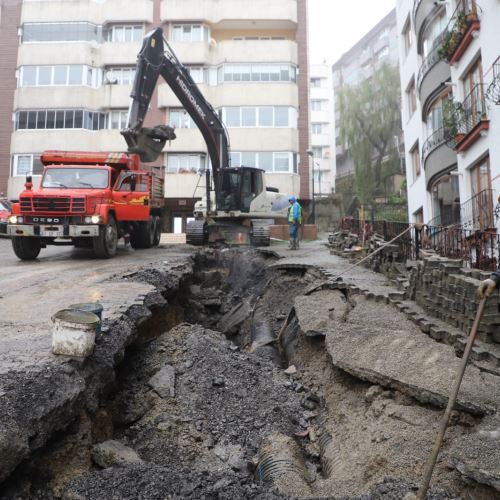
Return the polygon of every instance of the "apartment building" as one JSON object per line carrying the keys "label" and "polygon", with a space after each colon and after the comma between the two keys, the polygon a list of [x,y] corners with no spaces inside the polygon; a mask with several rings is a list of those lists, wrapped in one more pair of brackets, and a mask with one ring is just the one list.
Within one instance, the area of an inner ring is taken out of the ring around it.
{"label": "apartment building", "polygon": [[405,137],[409,215],[411,221],[425,222],[433,226],[461,224],[464,229],[477,230],[492,230],[499,225],[494,215],[494,208],[500,188],[500,41],[498,30],[500,23],[500,3],[496,0],[448,0],[444,1],[422,0],[397,0],[397,22],[399,34],[401,86],[402,92],[402,120]]}
{"label": "apartment building", "polygon": [[351,189],[354,172],[354,165],[346,146],[340,138],[340,108],[338,100],[339,93],[343,87],[356,85],[370,78],[376,68],[385,63],[395,66],[399,65],[398,33],[396,23],[396,11],[392,10],[334,64],[332,70],[334,93],[335,125],[336,188],[337,191],[345,191]]}
{"label": "apartment building", "polygon": [[[33,174],[35,183],[39,181],[41,169],[39,154],[46,149],[123,151],[126,144],[119,131],[125,124],[136,57],[144,34],[155,26],[163,26],[166,38],[181,62],[188,68],[207,99],[221,114],[230,135],[232,164],[260,167],[266,171],[267,184],[306,200],[310,198],[309,126],[307,36],[307,0],[133,0],[26,0],[2,2],[0,39],[3,55],[0,66],[8,83],[2,90],[2,120],[0,124],[0,191],[7,189],[9,197],[15,198],[23,187],[25,174]],[[177,126],[177,139],[166,146],[161,161],[166,171],[166,195],[169,214],[166,230],[182,231],[197,199],[203,195],[205,178],[201,173],[210,166],[202,136],[167,85],[160,81],[147,118],[147,125],[166,123]]]}
{"label": "apartment building", "polygon": [[331,68],[328,64],[311,64],[310,69],[310,106],[311,128],[311,144],[313,181],[312,186],[315,197],[323,197],[335,191],[335,157],[333,153],[334,149],[334,117],[333,88]]}

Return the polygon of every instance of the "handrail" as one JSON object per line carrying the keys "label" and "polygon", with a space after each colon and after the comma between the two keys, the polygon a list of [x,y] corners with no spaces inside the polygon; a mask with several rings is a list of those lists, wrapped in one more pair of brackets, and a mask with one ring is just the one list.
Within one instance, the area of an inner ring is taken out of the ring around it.
{"label": "handrail", "polygon": [[430,153],[438,147],[443,144],[447,143],[450,138],[448,132],[448,131],[445,127],[441,127],[435,131],[427,138],[423,144],[422,149],[422,163],[425,169],[425,162]]}

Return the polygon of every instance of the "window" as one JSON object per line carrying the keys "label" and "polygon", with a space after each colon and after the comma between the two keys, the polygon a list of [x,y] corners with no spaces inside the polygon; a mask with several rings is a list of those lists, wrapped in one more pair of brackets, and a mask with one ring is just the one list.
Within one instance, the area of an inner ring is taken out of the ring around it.
{"label": "window", "polygon": [[205,155],[201,154],[172,154],[168,153],[167,156],[167,172],[172,173],[197,173],[197,172],[205,169],[206,163],[206,159]]}
{"label": "window", "polygon": [[219,83],[248,81],[259,82],[296,82],[296,67],[289,64],[268,63],[266,64],[224,64],[219,71]]}
{"label": "window", "polygon": [[169,117],[169,125],[173,126],[177,128],[196,128],[196,124],[194,123],[192,119],[187,112],[183,109],[171,109]]}
{"label": "window", "polygon": [[323,107],[323,101],[321,100],[311,100],[311,110],[314,111],[322,111]]}
{"label": "window", "polygon": [[295,153],[287,152],[231,152],[231,166],[235,167],[239,166],[243,166],[260,168],[271,173],[297,173],[296,155]]}
{"label": "window", "polygon": [[297,113],[295,109],[290,107],[228,107],[222,109],[222,115],[225,125],[232,128],[245,127],[256,127],[297,128]]}
{"label": "window", "polygon": [[102,74],[100,69],[82,65],[57,65],[55,66],[24,66],[20,68],[20,76],[19,83],[20,87],[33,86],[82,86],[80,85],[97,86],[100,84],[100,75]]}
{"label": "window", "polygon": [[491,189],[489,158],[487,157],[478,164],[471,168],[470,172],[471,186],[471,191],[473,197],[482,191],[487,189]]}
{"label": "window", "polygon": [[43,166],[40,160],[39,155],[31,154],[17,154],[12,156],[12,176],[39,175],[43,172]]}
{"label": "window", "polygon": [[110,84],[126,85],[131,86],[133,83],[135,76],[135,68],[131,67],[115,67],[107,69],[106,74],[106,78],[105,83]]}
{"label": "window", "polygon": [[107,28],[106,31],[106,40],[109,42],[123,43],[126,42],[141,42],[144,35],[144,30],[143,26],[139,25],[115,25]]}
{"label": "window", "polygon": [[420,176],[421,172],[421,165],[420,158],[419,143],[417,142],[410,151],[412,169],[413,177],[413,181],[414,181]]}
{"label": "window", "polygon": [[108,121],[110,129],[115,129],[120,130],[126,127],[127,124],[128,110],[114,110],[110,111]]}
{"label": "window", "polygon": [[413,78],[406,92],[407,96],[408,110],[409,117],[413,116],[414,111],[415,113],[417,103],[416,96],[415,80]]}
{"label": "window", "polygon": [[39,42],[91,42],[89,41],[101,42],[102,36],[102,31],[101,27],[91,23],[81,22],[74,22],[72,23],[24,23],[22,31],[22,43]]}
{"label": "window", "polygon": [[408,18],[403,29],[403,33],[402,33],[404,44],[404,52],[405,56],[407,55],[412,45],[412,31],[411,26],[410,19]]}
{"label": "window", "polygon": [[323,148],[318,146],[313,146],[312,149],[313,154],[313,158],[318,159],[322,159],[323,155]]}
{"label": "window", "polygon": [[258,41],[277,40],[284,40],[287,38],[280,36],[235,36],[231,38],[234,41]]}
{"label": "window", "polygon": [[91,111],[69,109],[65,110],[25,110],[16,112],[15,117],[15,130],[36,129],[71,129],[75,128],[93,130],[98,130],[107,128],[107,117],[106,113]]}
{"label": "window", "polygon": [[172,35],[171,37],[172,41],[181,42],[208,42],[210,38],[209,28],[200,24],[177,24],[172,26]]}
{"label": "window", "polygon": [[319,78],[311,78],[310,81],[311,87],[314,88],[320,88],[321,86],[321,79]]}
{"label": "window", "polygon": [[191,76],[195,83],[200,84],[207,83],[208,79],[207,70],[204,69],[206,68],[200,67],[188,67],[188,70]]}
{"label": "window", "polygon": [[313,123],[312,126],[312,134],[317,135],[322,134],[323,132],[323,124],[321,123]]}

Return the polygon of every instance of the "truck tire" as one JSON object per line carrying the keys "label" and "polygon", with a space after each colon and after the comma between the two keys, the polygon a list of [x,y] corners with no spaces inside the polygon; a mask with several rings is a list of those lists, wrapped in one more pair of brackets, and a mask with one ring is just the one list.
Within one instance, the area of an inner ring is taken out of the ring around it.
{"label": "truck tire", "polygon": [[41,244],[39,239],[34,237],[23,237],[14,236],[12,239],[12,246],[15,254],[19,259],[24,260],[33,260],[37,258],[41,250]]}
{"label": "truck tire", "polygon": [[154,221],[152,215],[148,221],[143,221],[139,222],[134,230],[131,235],[130,242],[132,248],[137,249],[147,249],[153,247],[154,237]]}
{"label": "truck tire", "polygon": [[156,247],[159,245],[161,238],[162,229],[161,224],[161,219],[158,215],[153,217],[154,223],[154,229],[153,246]]}
{"label": "truck tire", "polygon": [[95,255],[99,258],[110,258],[116,255],[118,235],[116,222],[113,216],[110,215],[106,224],[100,227],[99,232],[99,236],[93,238],[93,247]]}

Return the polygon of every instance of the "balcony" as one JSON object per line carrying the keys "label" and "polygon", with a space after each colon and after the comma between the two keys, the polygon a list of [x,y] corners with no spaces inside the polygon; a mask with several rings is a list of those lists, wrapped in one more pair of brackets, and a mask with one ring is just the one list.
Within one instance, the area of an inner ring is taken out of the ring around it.
{"label": "balcony", "polygon": [[456,154],[447,145],[450,138],[448,130],[444,127],[442,127],[430,135],[424,143],[422,147],[422,161],[426,174],[427,185],[430,186],[435,178],[447,171],[456,163]]}
{"label": "balcony", "polygon": [[461,205],[460,209],[462,228],[470,230],[485,230],[494,228],[493,199],[493,189],[485,189],[477,194]]}
{"label": "balcony", "polygon": [[445,59],[451,64],[457,63],[461,58],[467,49],[476,33],[480,28],[480,23],[478,15],[478,8],[474,0],[460,0],[455,11],[450,20],[445,32],[439,51],[440,56]]}
{"label": "balcony", "polygon": [[489,124],[486,101],[485,97],[484,84],[477,84],[462,103],[453,102],[443,110],[445,126],[447,129],[447,133],[450,138],[449,142],[449,146],[457,152],[466,152],[489,128]]}
{"label": "balcony", "polygon": [[439,51],[439,45],[436,45],[430,52],[423,62],[419,70],[417,78],[417,87],[419,94],[419,98],[422,105],[422,114],[424,117],[427,113],[427,105],[432,99],[432,98],[442,90],[442,83],[451,78],[451,73],[449,65],[444,61],[442,56]]}
{"label": "balcony", "polygon": [[206,0],[202,2],[198,0],[161,0],[161,20],[181,22],[204,21],[223,29],[233,29],[248,28],[248,22],[253,21],[256,28],[263,27],[270,29],[295,29],[297,21],[297,0],[251,0],[234,0],[222,2],[218,0]]}
{"label": "balcony", "polygon": [[424,27],[426,19],[434,12],[438,10],[441,6],[431,0],[414,0],[413,12],[412,14],[413,20],[413,24],[415,28],[415,32],[418,40],[420,33]]}
{"label": "balcony", "polygon": [[500,55],[495,61],[492,66],[493,76],[492,81],[488,87],[486,94],[487,100],[496,105],[500,105]]}

